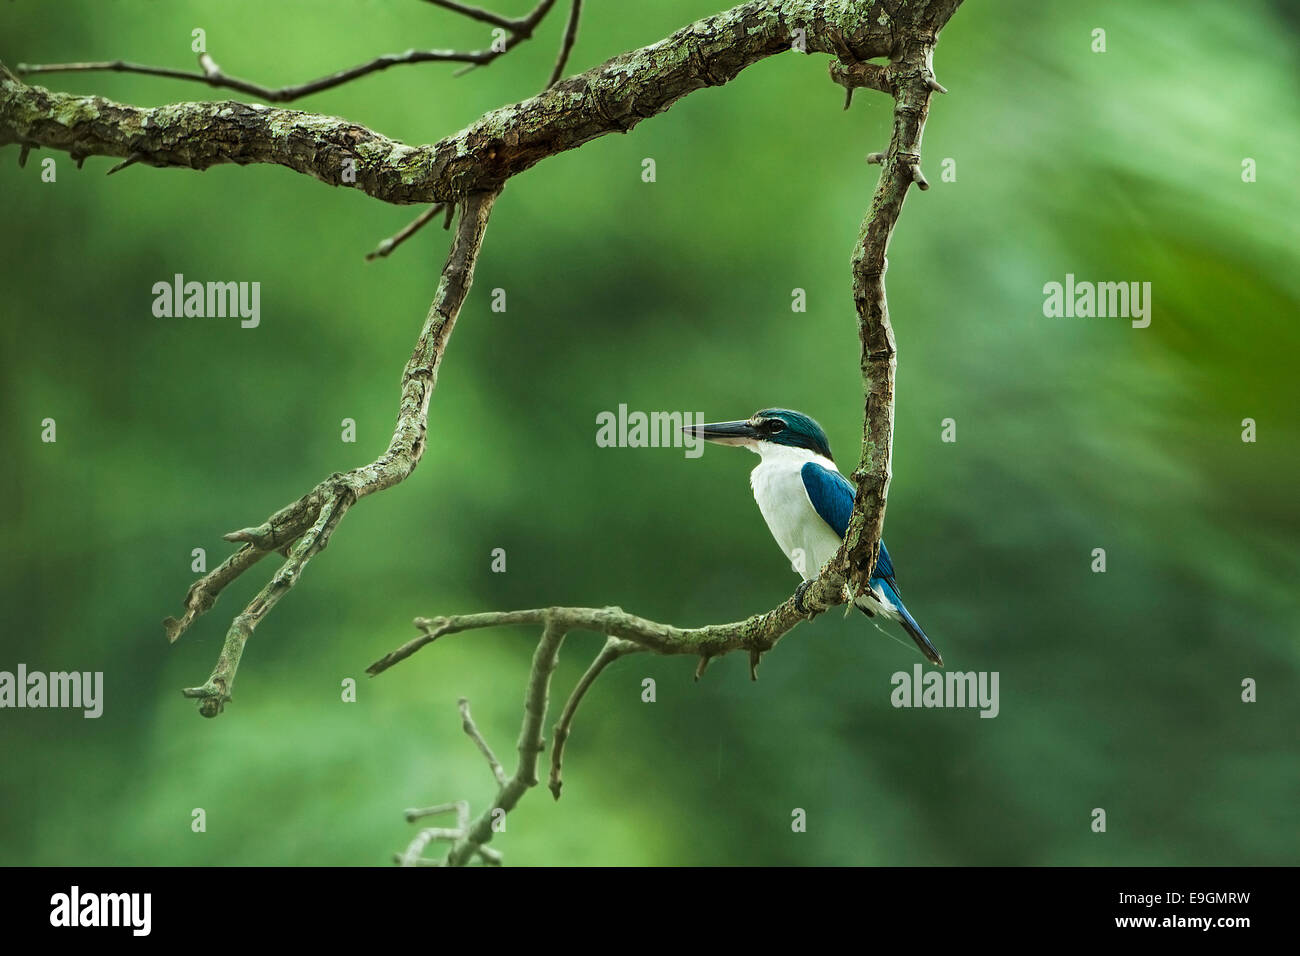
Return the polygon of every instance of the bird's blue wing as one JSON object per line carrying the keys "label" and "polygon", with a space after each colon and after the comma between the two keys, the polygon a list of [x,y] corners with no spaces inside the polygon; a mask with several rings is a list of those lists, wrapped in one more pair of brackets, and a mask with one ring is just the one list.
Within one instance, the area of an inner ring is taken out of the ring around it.
{"label": "bird's blue wing", "polygon": [[[829,470],[813,462],[807,462],[802,466],[801,475],[806,491],[815,511],[837,535],[843,538],[846,532],[855,496],[851,483],[837,472]],[[897,594],[897,587],[892,559],[882,540],[874,576],[885,579]]]}
{"label": "bird's blue wing", "polygon": [[[825,468],[813,462],[806,462],[801,469],[801,475],[807,495],[816,513],[841,538],[845,536],[855,497],[852,485],[839,473]],[[894,606],[899,621],[929,661],[942,667],[942,656],[903,604],[895,579],[895,571],[890,554],[882,540],[871,584]],[[865,606],[857,605],[866,613],[872,614]]]}
{"label": "bird's blue wing", "polygon": [[839,473],[809,461],[801,467],[801,476],[806,492],[813,507],[820,518],[841,538],[845,536],[855,497],[852,485]]}

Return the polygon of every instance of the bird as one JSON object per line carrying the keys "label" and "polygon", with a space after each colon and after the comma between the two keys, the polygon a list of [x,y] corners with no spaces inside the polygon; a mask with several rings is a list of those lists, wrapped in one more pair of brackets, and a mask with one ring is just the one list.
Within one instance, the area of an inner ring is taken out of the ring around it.
{"label": "bird", "polygon": [[[761,409],[747,420],[683,426],[683,432],[712,443],[748,448],[762,458],[751,474],[750,484],[758,507],[774,539],[803,579],[796,597],[801,602],[807,588],[842,544],[855,500],[855,489],[835,466],[825,431],[814,419],[797,411],[781,408]],[[853,601],[856,607],[869,617],[880,616],[900,625],[928,661],[942,667],[942,656],[902,602],[890,554],[882,540],[869,588]]]}

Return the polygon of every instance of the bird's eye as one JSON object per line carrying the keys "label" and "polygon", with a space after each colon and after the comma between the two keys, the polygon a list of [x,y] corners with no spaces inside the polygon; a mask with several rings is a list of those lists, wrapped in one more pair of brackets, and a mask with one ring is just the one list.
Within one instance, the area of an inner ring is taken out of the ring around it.
{"label": "bird's eye", "polygon": [[775,434],[784,430],[786,426],[784,422],[778,419],[773,419],[765,422],[765,427],[769,434]]}

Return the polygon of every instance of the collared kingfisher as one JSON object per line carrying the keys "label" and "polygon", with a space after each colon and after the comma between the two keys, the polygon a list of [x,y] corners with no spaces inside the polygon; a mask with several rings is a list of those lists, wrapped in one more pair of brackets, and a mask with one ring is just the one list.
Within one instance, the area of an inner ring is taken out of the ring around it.
{"label": "collared kingfisher", "polygon": [[[751,474],[751,485],[757,505],[777,543],[803,578],[798,594],[800,598],[828,560],[838,551],[847,528],[855,497],[853,485],[837,471],[824,430],[815,420],[795,410],[771,408],[758,411],[749,420],[687,426],[683,431],[713,443],[746,447],[763,459]],[[928,660],[942,667],[941,655],[905,607],[900,596],[891,557],[882,540],[869,590],[856,598],[855,605],[871,618],[878,614],[900,624]]]}

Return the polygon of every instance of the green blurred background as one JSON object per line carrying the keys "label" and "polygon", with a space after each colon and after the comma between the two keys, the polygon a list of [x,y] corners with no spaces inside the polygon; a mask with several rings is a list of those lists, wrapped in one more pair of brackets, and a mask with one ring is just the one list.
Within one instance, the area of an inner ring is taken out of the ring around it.
{"label": "green blurred background", "polygon": [[[849,114],[826,75],[826,58],[789,54],[757,64],[725,88],[697,92],[626,136],[609,136],[541,164],[510,183],[497,209],[433,402],[428,454],[408,483],[364,502],[249,643],[232,704],[204,721],[178,691],[207,677],[232,614],[266,581],[269,563],[246,576],[174,648],[159,620],[180,610],[195,546],[221,560],[226,530],[251,525],[311,487],[317,479],[371,459],[388,441],[398,379],[435,286],[447,234],[430,228],[386,261],[362,256],[418,211],[396,208],[276,167],[138,168],[105,178],[112,160],[13,149],[0,156],[4,224],[2,669],[105,671],[104,712],[1,711],[0,862],[37,864],[385,864],[413,833],[404,807],[492,796],[491,776],[459,724],[458,697],[511,767],[534,632],[523,628],[450,637],[374,681],[363,668],[413,634],[414,616],[557,604],[616,605],[683,626],[733,620],[783,601],[796,582],[748,495],[748,453],[711,447],[700,461],[675,449],[597,449],[595,415],[620,405],[733,419],[772,404],[820,418],[846,472],[855,458],[862,414],[848,260],[878,169],[862,162],[888,138],[889,100],[861,92]],[[935,69],[951,95],[936,99],[924,143],[931,190],[911,195],[890,250],[889,297],[899,346],[896,446],[886,534],[911,608],[957,670],[999,671],[1002,713],[891,707],[890,676],[921,658],[859,617],[830,614],[788,636],[751,683],[741,655],[717,661],[698,685],[692,659],[629,658],[606,673],[583,704],[566,758],[565,799],[533,791],[493,845],[513,864],[1294,864],[1298,861],[1296,371],[1300,306],[1296,18],[1278,4],[966,4],[942,34]],[[483,28],[416,1],[6,4],[0,9],[0,61],[15,63],[118,58],[188,68],[193,27],[204,27],[209,50],[228,72],[270,84],[295,83],[391,50],[485,45]],[[536,93],[559,46],[564,4],[533,40],[490,67],[452,80],[453,66],[403,66],[292,105],[346,117],[412,144],[450,135],[483,112]],[[658,39],[720,7],[718,0],[588,3],[570,72]],[[261,281],[262,322],[154,318],[151,285],[180,272],[194,279]],[[1078,279],[1151,281],[1154,321],[1044,318],[1042,284]],[[54,88],[146,105],[212,97],[206,87],[158,78],[86,73],[44,78]],[[570,635],[555,684],[562,696],[601,644]],[[1259,703],[1241,703],[1241,680],[1258,680]],[[359,701],[340,701],[340,681],[359,679]],[[57,182],[40,182],[41,158],[55,155]],[[1092,808],[1108,811],[1108,833],[1090,831]],[[791,313],[791,289],[807,290],[807,314]],[[359,440],[342,444],[339,422],[355,418]],[[1092,548],[1106,548],[1108,571],[1090,572]],[[38,438],[44,417],[58,422],[57,444]],[[489,571],[492,548],[505,548],[506,574]],[[641,680],[657,680],[657,703],[641,703]],[[957,441],[940,442],[940,420],[957,420]],[[791,832],[791,810],[808,811],[808,832]],[[207,811],[207,833],[191,833],[191,810]],[[1258,422],[1258,443],[1241,441],[1242,419]],[[1091,30],[1107,30],[1107,53],[1093,53]],[[657,183],[642,182],[641,160],[657,161]],[[1258,161],[1258,182],[1240,177],[1244,157]],[[507,312],[490,308],[494,288],[507,290]],[[942,160],[955,159],[956,181],[941,181]]]}

